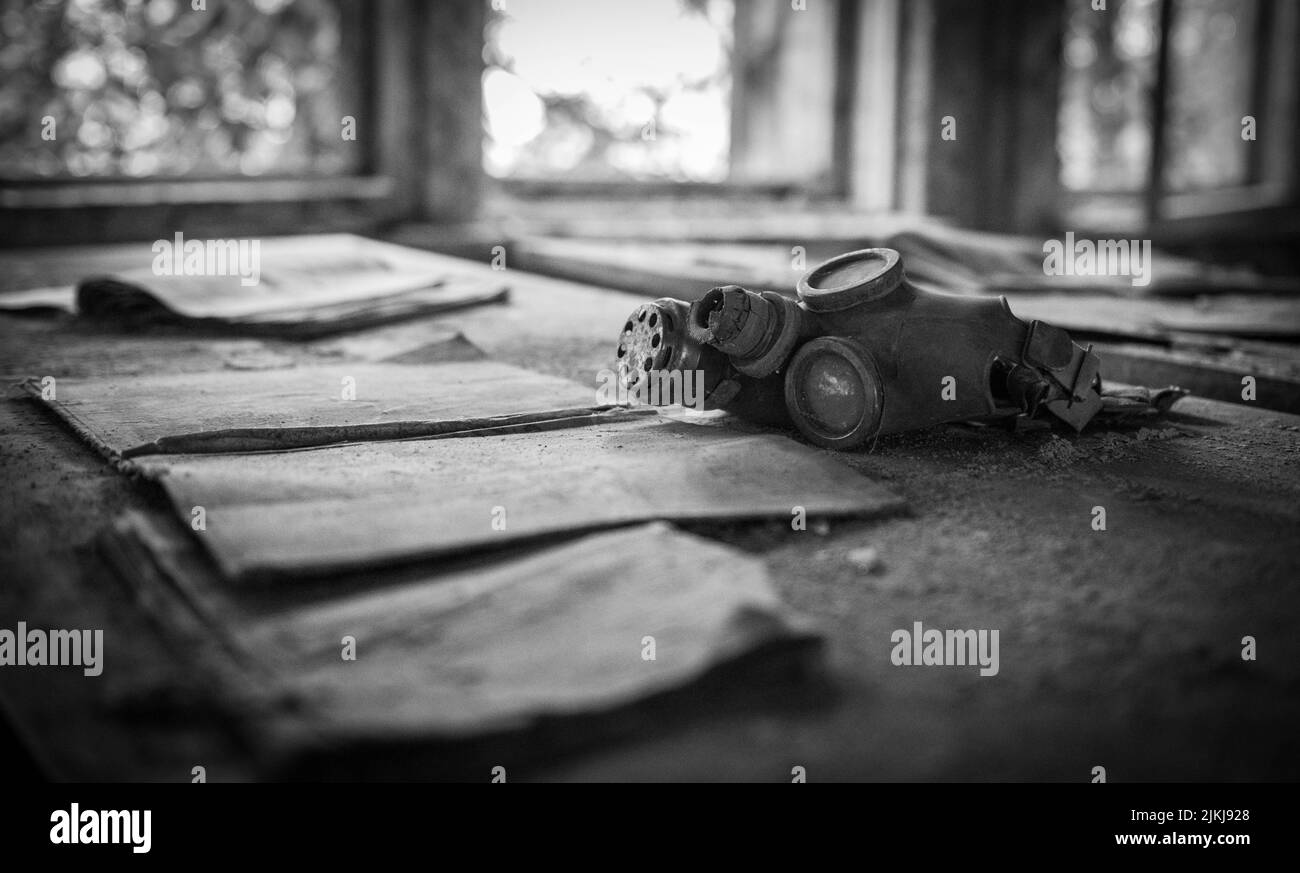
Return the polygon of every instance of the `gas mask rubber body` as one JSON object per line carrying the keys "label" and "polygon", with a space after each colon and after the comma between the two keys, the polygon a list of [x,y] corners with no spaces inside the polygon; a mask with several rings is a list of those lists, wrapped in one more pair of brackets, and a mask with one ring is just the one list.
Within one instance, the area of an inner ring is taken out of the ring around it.
{"label": "gas mask rubber body", "polygon": [[734,285],[715,288],[693,304],[667,297],[638,307],[623,327],[617,351],[621,387],[653,405],[684,403],[706,409],[723,409],[759,424],[794,424],[813,444],[847,450],[884,435],[950,422],[1050,412],[1079,431],[1102,407],[1097,355],[1073,342],[1065,331],[1039,321],[1024,322],[1014,316],[1003,297],[956,296],[919,289],[906,280],[898,251],[879,247],[840,255],[812,269],[798,282],[798,301],[772,292],[756,293]]}

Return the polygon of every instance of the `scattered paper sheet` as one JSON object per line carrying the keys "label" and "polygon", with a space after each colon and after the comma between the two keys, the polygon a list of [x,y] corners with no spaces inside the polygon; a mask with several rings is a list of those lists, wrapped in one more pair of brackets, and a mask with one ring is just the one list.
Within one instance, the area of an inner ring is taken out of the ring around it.
{"label": "scattered paper sheet", "polygon": [[295,448],[358,440],[437,436],[453,432],[579,416],[597,408],[595,388],[492,361],[480,360],[409,366],[400,364],[362,363],[317,367],[85,379],[55,377],[53,386],[35,378],[23,383],[30,394],[43,401],[108,456],[126,458],[153,453],[247,451]]}
{"label": "scattered paper sheet", "polygon": [[901,510],[904,501],[882,485],[851,470],[829,454],[776,434],[742,434],[720,426],[686,423],[656,417],[553,431],[460,439],[374,442],[292,452],[196,456],[149,456],[132,464],[142,473],[161,482],[183,522],[192,528],[200,506],[205,526],[194,533],[227,577],[238,582],[325,574],[481,550],[657,519],[677,521],[771,519],[806,528],[813,517],[870,516]]}
{"label": "scattered paper sheet", "polygon": [[[292,757],[303,743],[343,749],[348,741],[379,743],[384,760],[401,759],[404,742],[460,742],[477,737],[506,737],[511,765],[534,753],[553,753],[555,744],[589,744],[598,721],[712,679],[755,691],[751,674],[758,660],[767,666],[766,681],[803,675],[819,662],[820,640],[805,620],[786,609],[770,585],[762,559],[658,523],[585,537],[560,546],[432,576],[420,575],[310,602],[270,608],[219,591],[193,600],[202,575],[185,570],[184,541],[152,528],[151,518],[134,512],[121,517],[106,534],[110,561],[199,661],[220,662],[234,715],[264,724],[290,701],[292,712],[277,717],[295,724],[279,754]],[[525,735],[542,722],[557,730]],[[185,609],[203,620],[178,618]],[[177,574],[189,590],[173,586]]]}
{"label": "scattered paper sheet", "polygon": [[[307,339],[423,315],[508,299],[508,287],[499,279],[448,270],[448,260],[416,250],[346,234],[221,240],[187,239],[180,235],[140,249],[136,266],[103,275],[85,277],[75,288],[75,309],[80,315],[124,325],[175,324],[213,331]],[[67,288],[49,288],[0,295],[0,310],[69,309],[74,293]]]}

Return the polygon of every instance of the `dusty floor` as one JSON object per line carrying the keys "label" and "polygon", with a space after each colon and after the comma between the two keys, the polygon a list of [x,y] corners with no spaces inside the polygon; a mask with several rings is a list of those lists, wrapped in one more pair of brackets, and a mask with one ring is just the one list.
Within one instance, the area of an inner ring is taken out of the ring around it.
{"label": "dusty floor", "polygon": [[[695,529],[765,557],[778,591],[826,632],[826,678],[805,691],[758,693],[742,705],[702,699],[692,712],[648,717],[634,738],[512,774],[511,779],[789,779],[792,766],[805,766],[809,779],[1089,780],[1100,765],[1110,781],[1296,779],[1300,772],[1300,504],[1300,418],[1187,398],[1161,426],[1069,435],[957,426],[880,440],[872,453],[840,456],[850,466],[891,485],[911,503],[906,517],[790,530],[787,525]],[[0,627],[22,620],[72,627],[109,627],[135,635],[132,663],[92,687],[74,671],[0,669],[0,702],[39,760],[58,776],[188,779],[191,765],[203,762],[215,779],[247,776],[248,756],[208,711],[203,681],[159,642],[151,626],[99,564],[88,544],[98,529],[123,508],[157,508],[156,497],[130,483],[15,389],[0,400],[0,568]],[[637,299],[525,276],[512,303],[309,345],[137,334],[126,352],[119,336],[48,320],[0,318],[0,374],[5,377],[199,370],[394,356],[419,364],[421,349],[457,330],[498,359],[592,383],[608,354],[608,337]],[[891,633],[918,621],[935,628],[999,628],[1000,673],[986,678],[971,668],[897,667],[890,663]],[[1258,660],[1242,661],[1242,637],[1257,639]],[[1106,508],[1106,531],[1092,530],[1094,506]]]}

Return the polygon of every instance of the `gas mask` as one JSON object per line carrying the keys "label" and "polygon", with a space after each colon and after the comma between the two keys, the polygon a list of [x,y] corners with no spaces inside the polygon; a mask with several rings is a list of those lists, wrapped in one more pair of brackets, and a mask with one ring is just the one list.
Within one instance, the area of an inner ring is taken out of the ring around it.
{"label": "gas mask", "polygon": [[[798,300],[771,292],[756,293],[734,285],[715,288],[693,304],[667,297],[639,306],[624,325],[617,351],[621,387],[658,406],[692,401],[697,408],[723,409],[757,423],[796,426],[812,443],[833,449],[853,449],[879,436],[950,422],[1050,413],[1080,431],[1102,407],[1097,355],[1073,342],[1065,331],[1039,321],[1024,322],[1013,315],[1004,298],[957,296],[920,290],[907,281],[898,251],[878,247],[840,255],[812,269],[797,283]],[[693,397],[683,397],[682,384],[697,386]]]}

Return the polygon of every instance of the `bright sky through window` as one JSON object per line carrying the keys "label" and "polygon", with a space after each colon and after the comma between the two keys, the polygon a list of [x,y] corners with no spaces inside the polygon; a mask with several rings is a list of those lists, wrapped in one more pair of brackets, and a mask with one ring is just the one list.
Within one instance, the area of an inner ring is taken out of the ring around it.
{"label": "bright sky through window", "polygon": [[683,181],[717,181],[727,177],[732,3],[715,0],[638,0],[632,3],[603,0],[509,0],[489,23],[484,91],[487,131],[484,160],[487,171],[499,177],[592,179],[669,179]]}

